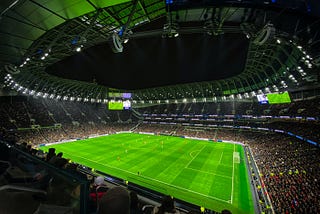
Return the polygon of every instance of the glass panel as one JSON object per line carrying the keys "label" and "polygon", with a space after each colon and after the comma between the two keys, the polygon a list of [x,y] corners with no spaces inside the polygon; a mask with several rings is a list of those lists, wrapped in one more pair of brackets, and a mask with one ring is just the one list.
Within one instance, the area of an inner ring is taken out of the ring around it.
{"label": "glass panel", "polygon": [[28,151],[26,147],[20,146],[13,146],[7,143],[0,141],[0,191],[1,211],[5,213],[86,213],[89,183],[86,176],[77,170],[77,165],[68,162],[65,158],[58,164],[59,168],[52,165],[45,161],[45,155],[34,149]]}

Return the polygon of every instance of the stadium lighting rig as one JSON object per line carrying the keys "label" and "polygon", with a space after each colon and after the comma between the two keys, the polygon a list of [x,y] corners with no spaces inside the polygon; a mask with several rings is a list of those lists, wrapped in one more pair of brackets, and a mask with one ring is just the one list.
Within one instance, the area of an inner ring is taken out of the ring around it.
{"label": "stadium lighting rig", "polygon": [[75,51],[77,52],[81,52],[81,51],[84,46],[82,45],[78,45],[77,47],[76,45]]}
{"label": "stadium lighting rig", "polygon": [[[268,40],[273,38],[275,34],[275,29],[273,25],[274,24],[268,23],[259,31],[253,41],[253,43],[260,46],[264,44]],[[277,43],[279,44],[281,43],[280,39],[276,39]]]}
{"label": "stadium lighting rig", "polygon": [[[96,103],[107,103],[110,101],[107,99],[103,99],[91,97],[82,97],[69,95],[63,92],[59,94],[54,94],[43,91],[37,91],[21,85],[14,80],[11,74],[8,74],[4,77],[6,86],[11,87],[11,89],[26,95],[35,96],[45,98],[67,101],[87,102]],[[271,93],[271,91],[269,87],[265,87],[263,93],[262,89],[258,90],[257,92],[253,91],[249,93],[237,94],[232,94],[228,96],[222,96],[218,99],[216,96],[209,98],[206,97],[189,99],[189,98],[176,99],[168,100],[170,99],[162,100],[158,100],[155,102],[159,104],[163,103],[167,104],[172,103],[186,103],[191,102],[195,103],[200,102],[215,102],[219,100],[224,101],[230,100],[234,100],[239,99],[237,100],[248,99],[253,98],[260,94]],[[149,103],[154,103],[150,100],[148,101],[142,100],[132,100],[133,103],[142,103],[140,104]],[[275,93],[279,91],[277,86],[273,84],[272,88]],[[288,87],[285,81],[281,81],[282,88],[286,88]],[[111,102],[115,100],[110,100]]]}
{"label": "stadium lighting rig", "polygon": [[[179,36],[179,31],[178,33],[179,26],[177,22],[173,21],[172,14],[170,9],[170,5],[174,2],[171,0],[166,0],[166,5],[167,13],[166,15],[167,23],[164,24],[163,29],[162,38],[167,38],[165,37],[171,38],[175,38]],[[178,21],[179,17],[177,14],[177,19]]]}
{"label": "stadium lighting rig", "polygon": [[[271,39],[268,37],[267,42],[275,45],[280,48],[289,44],[290,47],[295,50],[296,58],[293,58],[295,64],[285,64],[286,68],[285,71],[281,71],[281,78],[274,80],[271,76],[266,79],[266,84],[260,88],[265,93],[279,92],[292,86],[296,86],[304,81],[312,81],[312,75],[311,70],[316,64],[312,56],[305,47],[295,41],[289,40],[277,35],[278,36]],[[77,89],[70,91],[69,86],[58,91],[51,90],[43,85],[28,85],[28,81],[24,81],[24,78],[30,79],[31,76],[22,77],[28,72],[27,68],[20,69],[12,65],[10,66],[5,66],[4,70],[6,74],[4,79],[5,85],[14,90],[26,95],[35,96],[52,99],[61,99],[70,101],[100,103],[106,103],[109,101],[105,97],[92,93],[92,88],[86,89],[89,92],[83,92],[79,93]],[[212,96],[208,96],[208,93],[197,93],[197,90],[190,91],[186,91],[186,93],[163,93],[151,92],[151,96],[146,96],[142,94],[138,94],[132,101],[135,103],[176,103],[199,102],[211,102],[241,99],[249,99],[254,97],[261,92],[256,89],[253,91],[245,91],[242,93],[237,92],[230,94],[214,94],[216,91],[209,91]],[[175,33],[177,33],[178,25],[174,23],[167,23],[164,27],[167,37],[169,32],[171,37],[175,37]],[[39,60],[39,54],[37,57],[28,55],[30,56],[24,56],[24,61],[19,65],[22,67],[33,61]],[[122,45],[128,37],[125,36],[121,38],[118,33],[114,33],[116,42]],[[42,56],[47,57],[50,52],[42,52]],[[46,80],[44,84],[50,83],[51,80]],[[57,83],[51,84],[57,86],[60,81],[60,78]],[[85,83],[80,82],[79,84],[85,85]],[[133,31],[128,30],[126,31],[130,33]],[[262,41],[266,37],[261,37]],[[92,87],[102,87],[97,85]],[[41,83],[44,81],[39,81],[37,82]],[[219,88],[214,86],[213,88]]]}
{"label": "stadium lighting rig", "polygon": [[122,41],[119,35],[117,35],[119,34],[115,32],[112,34],[111,45],[112,51],[115,53],[119,53],[123,52],[123,46]]}
{"label": "stadium lighting rig", "polygon": [[203,28],[205,29],[207,34],[210,35],[211,35],[215,36],[224,34],[224,32],[221,25],[215,21],[215,22],[212,20],[209,20],[205,21]]}
{"label": "stadium lighting rig", "polygon": [[111,36],[111,39],[108,41],[113,52],[115,53],[119,53],[123,52],[124,47],[123,44],[126,44],[129,40],[132,34],[133,34],[132,30],[129,29],[125,30],[126,29],[123,25],[119,31],[114,31]]}
{"label": "stadium lighting rig", "polygon": [[175,38],[179,36],[178,28],[179,28],[177,23],[168,23],[164,25],[163,30],[162,38],[167,38],[165,37],[171,38]]}

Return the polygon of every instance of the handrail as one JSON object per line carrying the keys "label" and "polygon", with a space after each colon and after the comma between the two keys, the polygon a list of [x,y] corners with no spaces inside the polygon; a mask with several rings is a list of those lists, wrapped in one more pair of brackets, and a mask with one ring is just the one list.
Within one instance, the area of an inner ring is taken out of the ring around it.
{"label": "handrail", "polygon": [[4,163],[8,164],[8,168],[11,168],[12,166],[12,164],[10,162],[6,161],[0,160],[0,163]]}
{"label": "handrail", "polygon": [[[5,144],[10,150],[14,154],[21,154],[31,162],[34,163],[39,164],[45,168],[49,171],[56,174],[57,175],[65,177],[69,182],[77,183],[77,185],[80,185],[80,204],[79,206],[80,210],[80,214],[86,214],[88,209],[87,204],[87,197],[89,194],[89,181],[85,178],[82,176],[78,174],[74,174],[66,170],[60,169],[49,163],[39,159],[32,155],[23,151],[22,150],[3,141],[0,141],[0,144]],[[7,185],[0,187],[0,190],[13,189],[22,191],[26,191],[42,193],[48,194],[47,193],[41,190],[31,188],[23,186]]]}
{"label": "handrail", "polygon": [[9,185],[3,185],[5,186],[0,186],[0,191],[7,190],[17,190],[36,193],[41,193],[47,195],[47,192],[45,191],[33,188],[25,187],[25,186]]}

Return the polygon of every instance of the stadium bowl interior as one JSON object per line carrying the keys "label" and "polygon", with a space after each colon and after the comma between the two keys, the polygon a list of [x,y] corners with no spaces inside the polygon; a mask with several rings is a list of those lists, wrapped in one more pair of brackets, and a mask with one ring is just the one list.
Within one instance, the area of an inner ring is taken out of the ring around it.
{"label": "stadium bowl interior", "polygon": [[[280,0],[218,0],[111,0],[67,0],[1,0],[0,8],[0,213],[66,213],[101,213],[113,211],[117,213],[154,213],[158,210],[177,213],[320,213],[319,157],[320,135],[320,84],[320,4],[315,0],[284,1]],[[113,194],[120,198],[111,202]]]}

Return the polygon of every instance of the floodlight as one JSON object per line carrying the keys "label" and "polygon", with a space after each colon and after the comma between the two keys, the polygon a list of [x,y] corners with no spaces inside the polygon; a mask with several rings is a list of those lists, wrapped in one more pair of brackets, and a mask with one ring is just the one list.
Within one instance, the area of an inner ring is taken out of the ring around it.
{"label": "floodlight", "polygon": [[177,23],[166,23],[163,28],[163,31],[162,38],[168,37],[170,38],[174,37],[175,38],[179,36],[179,32],[177,30],[179,27]]}
{"label": "floodlight", "polygon": [[123,51],[123,47],[121,39],[117,33],[113,33],[112,36],[110,43],[110,45],[114,53],[121,53]]}
{"label": "floodlight", "polygon": [[263,45],[268,39],[273,37],[275,33],[275,29],[273,25],[270,23],[269,23],[265,25],[258,33],[253,42],[254,44],[259,45]]}

